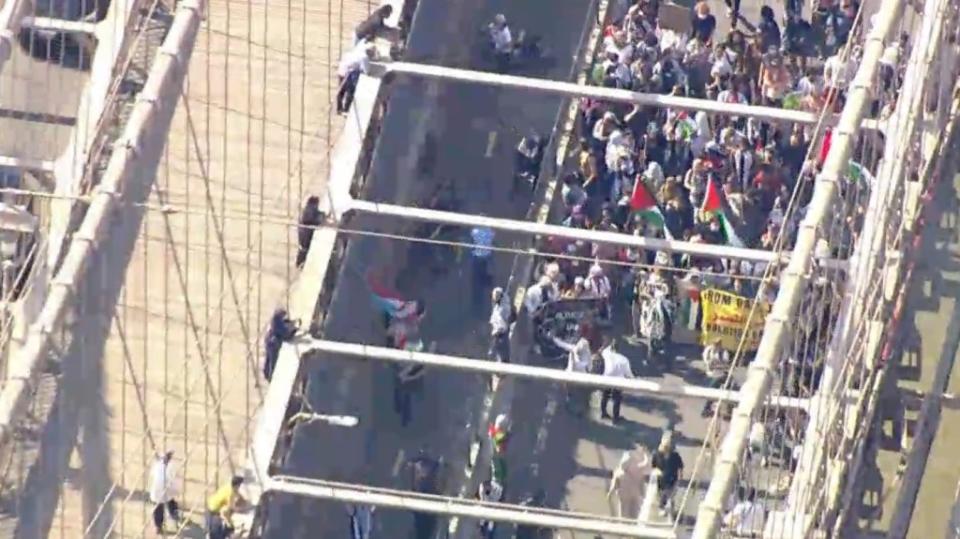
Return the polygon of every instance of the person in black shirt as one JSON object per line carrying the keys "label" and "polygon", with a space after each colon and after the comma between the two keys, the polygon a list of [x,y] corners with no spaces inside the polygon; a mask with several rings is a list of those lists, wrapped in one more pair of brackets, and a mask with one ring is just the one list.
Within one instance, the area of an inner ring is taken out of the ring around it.
{"label": "person in black shirt", "polygon": [[319,197],[310,195],[300,216],[298,232],[298,251],[295,262],[296,268],[302,268],[306,260],[309,249],[315,228],[323,223],[325,216],[319,209]]}
{"label": "person in black shirt", "polygon": [[691,22],[692,32],[692,37],[705,45],[710,42],[717,25],[715,17],[710,12],[709,5],[704,1],[699,1],[695,7]]}
{"label": "person in black shirt", "polygon": [[[430,456],[425,449],[421,449],[416,457],[409,460],[406,464],[411,472],[411,490],[424,494],[438,494],[441,490],[441,474],[443,467],[443,461]],[[436,516],[428,513],[414,512],[415,539],[430,539],[433,535],[436,525]]]}
{"label": "person in black shirt", "polygon": [[660,509],[669,510],[674,490],[679,480],[684,468],[683,460],[673,447],[672,432],[668,431],[663,436],[657,451],[652,458],[652,467],[659,472],[657,479],[660,496]]}
{"label": "person in black shirt", "polygon": [[282,344],[292,339],[298,330],[299,323],[288,318],[286,310],[281,308],[276,310],[271,318],[270,325],[264,339],[264,355],[263,374],[265,379],[269,382],[272,376]]}
{"label": "person in black shirt", "polygon": [[760,11],[761,19],[757,27],[760,38],[761,52],[766,53],[772,50],[779,50],[781,45],[781,34],[779,26],[776,21],[774,11],[767,5],[763,5]]}
{"label": "person in black shirt", "polygon": [[379,36],[382,32],[388,28],[385,21],[393,14],[393,6],[388,4],[382,6],[376,10],[365,20],[358,25],[354,31],[355,43],[365,40],[371,40]]}

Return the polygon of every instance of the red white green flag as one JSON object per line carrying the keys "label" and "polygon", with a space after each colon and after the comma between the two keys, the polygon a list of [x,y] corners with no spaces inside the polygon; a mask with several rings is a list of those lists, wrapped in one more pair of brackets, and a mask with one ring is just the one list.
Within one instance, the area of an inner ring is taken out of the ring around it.
{"label": "red white green flag", "polygon": [[736,233],[735,229],[725,209],[723,193],[715,180],[711,177],[708,181],[705,197],[702,205],[701,210],[705,217],[709,215],[714,215],[719,221],[727,244],[734,247],[745,247],[745,245]]}
{"label": "red white green flag", "polygon": [[631,198],[629,204],[632,211],[642,216],[648,222],[656,225],[663,229],[665,238],[670,240],[674,239],[665,221],[664,216],[656,200],[650,192],[643,181],[642,177],[638,176],[636,180]]}

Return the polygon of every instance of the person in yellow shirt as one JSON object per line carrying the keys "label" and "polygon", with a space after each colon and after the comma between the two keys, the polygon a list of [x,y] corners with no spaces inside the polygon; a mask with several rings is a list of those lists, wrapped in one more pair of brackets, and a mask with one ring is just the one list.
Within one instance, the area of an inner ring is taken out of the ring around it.
{"label": "person in yellow shirt", "polygon": [[240,476],[234,476],[228,484],[221,487],[208,499],[206,520],[208,534],[210,539],[225,539],[231,536],[235,530],[232,521],[232,514],[242,500],[239,489],[245,480]]}

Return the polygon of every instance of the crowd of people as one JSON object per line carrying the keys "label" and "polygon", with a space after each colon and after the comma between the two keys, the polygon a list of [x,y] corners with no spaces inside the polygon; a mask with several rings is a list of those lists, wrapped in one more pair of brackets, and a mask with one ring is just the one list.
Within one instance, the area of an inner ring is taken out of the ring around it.
{"label": "crowd of people", "polygon": [[[578,120],[579,147],[572,167],[562,176],[563,224],[570,227],[697,243],[761,249],[790,248],[812,196],[814,180],[830,146],[831,132],[812,124],[773,119],[772,113],[755,117],[617,103],[585,98],[580,101]],[[744,20],[736,0],[729,2],[730,31],[722,36],[706,1],[692,7],[688,29],[663,28],[659,0],[614,1],[614,22],[606,28],[591,76],[592,82],[605,87],[710,100],[725,104],[742,104],[819,113],[840,110],[859,61],[860,47],[848,43],[859,6],[849,0],[816,4],[810,23],[802,17],[803,5],[789,1],[784,19],[779,22],[772,8],[764,5],[756,25]],[[599,297],[609,304],[624,298],[633,305],[634,328],[638,336],[655,331],[649,322],[657,310],[646,308],[660,296],[673,300],[680,280],[753,298],[766,268],[765,263],[701,256],[689,256],[553,237],[540,248],[549,256],[527,294],[527,309],[533,313],[556,298]],[[844,184],[845,215],[837,215],[842,232],[827,249],[830,256],[845,257],[857,238],[869,189],[867,181]],[[883,90],[895,92],[901,43],[890,45],[881,63]],[[772,302],[778,289],[774,278],[762,298]],[[669,340],[670,322],[668,313],[659,330]],[[881,91],[874,112],[880,114]]]}
{"label": "crowd of people", "polygon": [[[773,113],[754,117],[624,104],[585,98],[580,101],[577,129],[579,144],[574,164],[562,177],[563,224],[570,227],[697,243],[761,249],[791,248],[831,141],[830,127],[772,119]],[[820,1],[806,20],[802,3],[789,0],[781,21],[770,6],[762,6],[760,21],[745,21],[736,0],[727,2],[731,30],[723,36],[706,1],[692,7],[688,29],[664,28],[658,0],[613,1],[614,21],[607,27],[590,77],[593,84],[610,88],[808,112],[817,115],[841,110],[862,53],[853,36],[859,5],[855,0]],[[767,267],[759,263],[636,249],[555,237],[545,239],[540,251],[547,253],[524,302],[534,327],[535,351],[552,343],[567,353],[566,370],[612,374],[610,358],[617,354],[593,323],[584,323],[572,338],[537,338],[544,307],[562,299],[596,298],[608,309],[624,300],[631,305],[634,334],[652,342],[651,306],[663,295],[672,307],[679,280],[752,298]],[[791,469],[802,441],[802,421],[782,413],[772,425],[757,424],[749,440],[760,465],[767,465],[775,451],[783,468]],[[861,227],[870,184],[861,173],[841,186],[845,204],[836,216],[839,231],[824,254],[840,258],[848,256]],[[786,360],[782,392],[794,395],[812,394],[819,382],[821,346],[813,345],[807,356],[793,354]],[[809,291],[824,312],[803,312],[809,340],[826,346],[837,283],[820,280]],[[889,45],[881,61],[881,86],[871,113],[885,115],[899,84],[900,59],[906,38]],[[725,520],[730,529],[756,534],[763,521],[756,493],[746,486]],[[716,340],[702,343],[707,376],[712,387],[723,386],[733,365],[732,351]],[[601,416],[608,419],[607,400],[614,400],[614,420],[619,416],[619,395],[604,394]],[[666,313],[659,336],[670,340],[672,313]],[[861,143],[854,154],[856,161],[870,161],[868,144]],[[761,299],[771,302],[778,292],[774,278]],[[582,411],[583,395],[572,389],[568,399]],[[712,403],[706,404],[704,414],[713,414]],[[668,494],[673,485],[660,484]],[[660,501],[665,510],[669,494]]]}

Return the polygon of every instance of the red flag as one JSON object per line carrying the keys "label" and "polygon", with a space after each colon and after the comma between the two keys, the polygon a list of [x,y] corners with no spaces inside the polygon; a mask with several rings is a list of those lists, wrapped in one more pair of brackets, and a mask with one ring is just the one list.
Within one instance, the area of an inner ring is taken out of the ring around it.
{"label": "red flag", "polygon": [[714,214],[723,210],[723,204],[719,187],[716,181],[711,177],[708,181],[704,200],[700,209],[705,213]]}
{"label": "red flag", "polygon": [[655,199],[646,187],[642,177],[638,176],[636,179],[632,195],[630,201],[630,208],[634,211],[640,212],[651,211],[658,207]]}
{"label": "red flag", "polygon": [[832,128],[827,128],[824,133],[823,139],[818,158],[821,165],[824,163],[830,149],[832,141]]}

